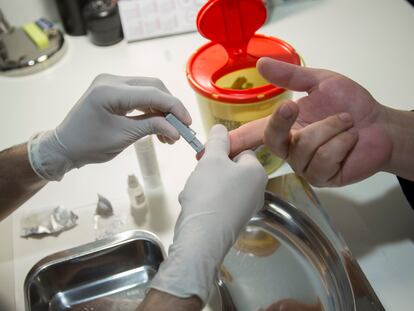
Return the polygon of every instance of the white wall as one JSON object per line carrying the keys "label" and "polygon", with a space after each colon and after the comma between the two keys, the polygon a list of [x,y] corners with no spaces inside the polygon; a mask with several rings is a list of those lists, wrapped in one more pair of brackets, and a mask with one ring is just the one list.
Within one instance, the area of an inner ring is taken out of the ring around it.
{"label": "white wall", "polygon": [[40,17],[45,17],[53,21],[59,21],[59,16],[56,5],[55,0],[0,0],[0,8],[3,12],[9,22],[11,26],[19,26],[25,23],[34,21]]}

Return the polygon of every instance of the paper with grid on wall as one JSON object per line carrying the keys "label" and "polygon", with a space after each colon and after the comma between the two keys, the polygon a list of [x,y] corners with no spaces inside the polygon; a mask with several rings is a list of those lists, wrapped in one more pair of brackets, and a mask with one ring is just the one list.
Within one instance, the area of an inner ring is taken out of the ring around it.
{"label": "paper with grid on wall", "polygon": [[118,3],[119,9],[124,35],[128,42],[139,40],[165,36],[182,33],[196,31],[196,19],[197,13],[201,7],[205,2],[205,0],[120,0]]}

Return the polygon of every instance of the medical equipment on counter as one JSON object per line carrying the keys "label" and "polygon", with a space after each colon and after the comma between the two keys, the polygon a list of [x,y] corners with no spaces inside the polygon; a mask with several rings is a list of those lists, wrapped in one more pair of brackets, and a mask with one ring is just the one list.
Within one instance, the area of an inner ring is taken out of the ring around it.
{"label": "medical equipment on counter", "polygon": [[9,76],[20,76],[38,72],[48,68],[59,60],[65,54],[66,46],[63,35],[59,29],[50,22],[43,18],[33,23],[26,24],[23,28],[17,27],[10,27],[4,16],[0,13],[0,73]]}
{"label": "medical equipment on counter", "polygon": [[147,203],[145,195],[142,187],[139,182],[137,177],[133,174],[128,176],[128,193],[130,201],[130,204],[131,208],[136,209],[143,209],[147,207]]}
{"label": "medical equipment on counter", "polygon": [[135,149],[144,183],[145,186],[150,188],[157,187],[161,185],[161,180],[158,163],[158,162],[151,134],[138,140],[134,144]]}
{"label": "medical equipment on counter", "polygon": [[171,113],[170,113],[166,115],[165,119],[174,127],[175,127],[180,134],[190,145],[197,153],[201,152],[204,148],[204,146],[196,137],[196,132],[192,130],[192,129],[185,125]]}
{"label": "medical equipment on counter", "polygon": [[21,218],[21,231],[20,236],[23,237],[40,236],[53,235],[57,235],[63,231],[69,230],[77,225],[78,216],[72,211],[66,209],[60,206],[59,206],[42,211],[33,212]]}
{"label": "medical equipment on counter", "polygon": [[65,30],[68,35],[77,36],[81,36],[86,34],[86,30],[84,21],[82,15],[82,9],[86,2],[86,0],[55,0],[63,25]]}
{"label": "medical equipment on counter", "polygon": [[[216,311],[249,311],[267,307],[270,303],[290,298],[302,303],[318,304],[324,311],[381,311],[385,310],[346,244],[327,217],[312,189],[304,180],[291,173],[269,180],[264,207],[252,218],[234,246],[226,256],[207,308]],[[75,310],[116,310],[133,311],[144,297],[149,284],[165,257],[164,246],[156,236],[146,231],[132,230],[111,237],[47,256],[33,266],[26,277],[24,288],[24,298],[27,311],[43,310],[58,311],[70,309]]]}
{"label": "medical equipment on counter", "polygon": [[94,221],[95,239],[98,240],[112,236],[122,231],[125,223],[125,215],[121,214],[115,214],[112,205],[108,199],[99,194],[98,195],[98,200],[96,210],[95,209]]}
{"label": "medical equipment on counter", "polygon": [[88,36],[92,43],[99,46],[109,46],[117,43],[123,39],[123,33],[119,14],[117,2],[110,0],[89,0],[85,5],[82,12]]}
{"label": "medical equipment on counter", "polygon": [[[209,130],[213,124],[220,123],[226,126],[230,130],[250,121],[268,116],[283,100],[291,97],[291,92],[270,84],[260,76],[255,67],[257,60],[261,57],[265,56],[280,60],[297,65],[301,65],[301,59],[292,46],[282,40],[272,37],[256,34],[255,31],[261,27],[266,19],[266,9],[262,0],[210,0],[202,7],[197,16],[197,26],[199,33],[211,41],[198,49],[188,60],[186,72],[188,81],[195,91],[205,130]],[[262,146],[254,151],[268,174],[274,171],[282,164],[283,160],[274,156],[267,147]]]}

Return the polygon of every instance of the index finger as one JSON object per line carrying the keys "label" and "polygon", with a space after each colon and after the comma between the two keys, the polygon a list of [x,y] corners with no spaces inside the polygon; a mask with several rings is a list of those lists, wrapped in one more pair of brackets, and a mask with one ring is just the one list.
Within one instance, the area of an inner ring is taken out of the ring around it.
{"label": "index finger", "polygon": [[230,157],[234,157],[242,151],[254,148],[263,144],[264,131],[266,127],[269,117],[264,118],[252,121],[241,126],[240,127],[229,132],[230,142]]}
{"label": "index finger", "polygon": [[192,121],[189,113],[179,99],[153,86],[137,86],[121,85],[123,86],[111,87],[111,96],[113,96],[112,104],[116,106],[117,109],[123,113],[126,113],[135,109],[143,111],[150,110],[154,110],[166,113],[171,112],[185,124],[190,125]]}

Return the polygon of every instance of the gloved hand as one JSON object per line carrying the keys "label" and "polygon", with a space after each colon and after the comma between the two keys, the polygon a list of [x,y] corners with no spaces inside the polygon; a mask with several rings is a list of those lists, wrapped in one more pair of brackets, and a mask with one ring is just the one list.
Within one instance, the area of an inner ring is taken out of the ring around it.
{"label": "gloved hand", "polygon": [[[138,77],[123,77],[104,74],[98,76],[89,88],[59,126],[54,130],[38,134],[31,139],[28,145],[30,163],[37,174],[47,180],[60,180],[66,172],[74,168],[79,168],[86,164],[104,162],[113,158],[128,146],[137,140],[149,134],[159,134],[164,141],[173,142],[180,138],[178,131],[165,120],[162,113],[171,112],[187,125],[191,125],[191,117],[181,102],[170,94],[168,90],[160,80],[154,78]],[[139,110],[145,114],[134,117],[129,117],[125,114],[135,109]]]}
{"label": "gloved hand", "polygon": [[178,297],[189,297],[196,294],[205,304],[214,279],[217,275],[219,267],[229,249],[234,243],[239,233],[254,213],[258,211],[263,205],[264,199],[264,193],[267,177],[262,167],[252,151],[243,152],[233,160],[228,157],[229,149],[229,142],[228,133],[225,127],[221,125],[215,125],[211,130],[203,158],[199,162],[187,182],[183,191],[179,197],[182,209],[175,227],[173,244],[169,247],[169,256],[161,265],[160,269],[151,283],[151,287]]}

